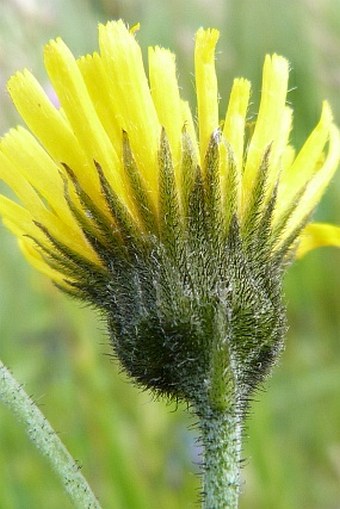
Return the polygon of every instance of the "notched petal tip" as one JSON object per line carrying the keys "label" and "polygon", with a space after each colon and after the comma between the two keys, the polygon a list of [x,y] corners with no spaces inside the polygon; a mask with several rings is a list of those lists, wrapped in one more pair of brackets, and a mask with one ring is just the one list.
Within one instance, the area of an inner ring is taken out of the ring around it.
{"label": "notched petal tip", "polygon": [[265,64],[270,65],[274,71],[279,72],[288,73],[289,71],[289,61],[284,57],[278,54],[274,53],[271,55],[266,54],[265,60]]}
{"label": "notched petal tip", "polygon": [[65,51],[70,52],[70,50],[61,37],[58,37],[54,39],[50,39],[48,43],[46,44],[45,45],[43,51],[44,57],[50,53],[55,53],[55,52],[59,53]]}
{"label": "notched petal tip", "polygon": [[112,30],[122,30],[127,32],[131,35],[133,36],[140,30],[141,26],[142,25],[138,22],[130,26],[130,25],[123,20],[121,19],[117,19],[119,20],[112,20],[108,21],[105,23],[98,23],[98,29],[99,33]]}
{"label": "notched petal tip", "polygon": [[31,72],[26,68],[18,71],[9,78],[7,82],[6,88],[12,99],[14,102],[14,94],[19,90],[24,89],[27,97],[29,97],[29,88],[32,82],[36,82],[36,80]]}
{"label": "notched petal tip", "polygon": [[202,26],[197,32],[195,38],[195,47],[196,53],[199,53],[201,58],[204,63],[210,63],[214,56],[215,52],[215,48],[219,38],[220,32],[216,29],[210,29],[212,28],[204,29]]}
{"label": "notched petal tip", "polygon": [[172,65],[176,63],[176,55],[170,50],[166,48],[157,45],[155,46],[149,46],[148,49],[148,59],[150,64],[150,60],[155,59],[157,62],[159,66],[161,64],[165,65],[169,65],[168,64]]}
{"label": "notched petal tip", "polygon": [[130,30],[129,28],[122,19],[118,19],[120,20],[110,21],[105,24],[99,24],[98,29],[99,35],[99,39],[108,37],[116,39],[117,43],[121,42],[122,38],[129,40],[135,40],[134,35],[139,28],[139,24],[133,25]]}
{"label": "notched petal tip", "polygon": [[62,70],[69,69],[69,67],[73,65],[75,58],[72,52],[65,42],[59,37],[49,41],[49,43],[44,46],[43,55],[44,60],[44,64],[48,74],[51,78],[50,73],[58,74],[60,71],[60,78],[62,81]]}

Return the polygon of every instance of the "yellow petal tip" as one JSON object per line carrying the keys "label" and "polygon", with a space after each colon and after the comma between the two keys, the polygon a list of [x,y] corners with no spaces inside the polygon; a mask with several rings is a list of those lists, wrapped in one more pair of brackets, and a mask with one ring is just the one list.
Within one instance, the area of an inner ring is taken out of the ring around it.
{"label": "yellow petal tip", "polygon": [[219,31],[216,29],[205,29],[201,27],[197,32],[195,40],[196,48],[200,53],[202,60],[209,63],[214,56],[215,47],[219,38]]}

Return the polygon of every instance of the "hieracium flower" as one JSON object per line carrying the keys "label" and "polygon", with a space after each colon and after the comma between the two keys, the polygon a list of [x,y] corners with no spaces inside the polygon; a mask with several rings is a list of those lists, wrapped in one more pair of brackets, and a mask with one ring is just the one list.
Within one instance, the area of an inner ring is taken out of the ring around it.
{"label": "hieracium flower", "polygon": [[219,31],[199,29],[195,41],[196,112],[180,97],[174,54],[160,47],[149,48],[147,78],[135,32],[120,21],[99,26],[99,52],[76,60],[60,38],[45,47],[45,67],[61,106],[55,107],[29,71],[19,72],[10,79],[7,88],[28,129],[18,126],[3,137],[0,144],[0,176],[16,194],[20,203],[1,195],[0,210],[5,224],[18,238],[21,249],[32,264],[65,291],[96,306],[106,317],[114,351],[129,374],[141,385],[167,396],[187,401],[200,418],[205,454],[204,504],[207,509],[236,507],[239,488],[240,429],[253,391],[263,381],[281,349],[285,328],[285,314],[280,283],[286,266],[296,256],[322,244],[340,245],[340,228],[328,225],[307,223],[336,170],[340,152],[339,134],[326,101],[323,105],[320,120],[297,155],[289,141],[292,124],[292,109],[286,105],[289,67],[286,59],[275,54],[264,58],[261,98],[255,123],[247,120],[251,85],[246,79],[234,79],[226,113],[220,113],[214,55]]}

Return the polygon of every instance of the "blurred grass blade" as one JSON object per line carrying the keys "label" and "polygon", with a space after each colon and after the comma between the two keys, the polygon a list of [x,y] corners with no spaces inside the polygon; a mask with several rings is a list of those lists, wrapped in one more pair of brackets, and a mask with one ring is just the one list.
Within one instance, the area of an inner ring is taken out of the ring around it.
{"label": "blurred grass blade", "polygon": [[33,401],[26,393],[23,388],[15,379],[3,363],[0,360],[0,399],[15,415],[24,425],[27,435],[38,449],[49,461],[53,468],[60,477],[67,492],[76,507],[80,509],[101,509],[97,500],[87,482],[81,473],[79,467],[48,422]]}

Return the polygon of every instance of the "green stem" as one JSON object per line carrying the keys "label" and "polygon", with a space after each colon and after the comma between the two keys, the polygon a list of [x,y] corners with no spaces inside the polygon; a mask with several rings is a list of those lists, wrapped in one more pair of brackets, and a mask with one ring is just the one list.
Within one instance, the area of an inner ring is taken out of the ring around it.
{"label": "green stem", "polygon": [[74,507],[81,509],[101,509],[97,500],[87,482],[80,471],[78,466],[46,419],[32,400],[26,393],[21,386],[15,379],[3,363],[0,360],[0,399],[18,418],[25,426],[26,433],[42,454],[47,457],[50,463],[61,479],[67,492],[74,504]]}
{"label": "green stem", "polygon": [[202,443],[204,447],[203,486],[203,509],[237,509],[238,505],[240,482],[241,427],[241,422],[236,412],[232,413],[228,413],[218,410],[206,409],[203,413],[199,412]]}

